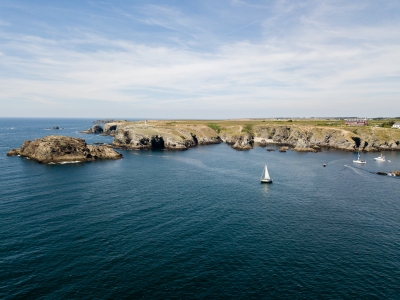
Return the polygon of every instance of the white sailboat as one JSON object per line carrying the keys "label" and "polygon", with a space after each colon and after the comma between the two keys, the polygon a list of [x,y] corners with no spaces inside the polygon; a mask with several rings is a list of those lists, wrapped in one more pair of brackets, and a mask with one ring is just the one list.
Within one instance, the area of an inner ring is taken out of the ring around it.
{"label": "white sailboat", "polygon": [[358,155],[357,160],[354,160],[353,158],[353,163],[365,164],[367,162],[365,160],[361,160],[360,158],[360,154],[358,150]]}
{"label": "white sailboat", "polygon": [[269,174],[268,172],[267,165],[265,165],[265,166],[260,179],[261,183],[272,183],[272,179],[271,179]]}
{"label": "white sailboat", "polygon": [[381,162],[386,161],[385,156],[384,157],[382,153],[379,157],[374,158],[375,161],[380,161]]}

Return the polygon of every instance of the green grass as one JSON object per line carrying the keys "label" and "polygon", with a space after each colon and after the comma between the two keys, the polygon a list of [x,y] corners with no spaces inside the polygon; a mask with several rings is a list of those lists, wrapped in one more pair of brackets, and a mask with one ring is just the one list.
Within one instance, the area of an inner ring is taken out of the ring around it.
{"label": "green grass", "polygon": [[211,128],[217,132],[218,133],[220,133],[221,129],[222,128],[218,125],[214,123],[207,123],[207,126]]}
{"label": "green grass", "polygon": [[245,132],[251,134],[253,133],[253,125],[255,124],[245,124],[243,127],[242,132]]}

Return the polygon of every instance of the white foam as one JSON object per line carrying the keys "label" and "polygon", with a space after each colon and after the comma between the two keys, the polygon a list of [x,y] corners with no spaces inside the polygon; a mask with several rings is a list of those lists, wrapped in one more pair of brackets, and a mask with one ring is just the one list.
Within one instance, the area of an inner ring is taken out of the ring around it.
{"label": "white foam", "polygon": [[58,163],[60,164],[68,164],[81,163],[81,161],[65,161],[63,162]]}

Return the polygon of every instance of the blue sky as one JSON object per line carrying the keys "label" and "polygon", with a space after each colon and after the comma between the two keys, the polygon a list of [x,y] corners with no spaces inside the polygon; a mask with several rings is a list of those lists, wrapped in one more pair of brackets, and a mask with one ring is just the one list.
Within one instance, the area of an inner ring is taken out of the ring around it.
{"label": "blue sky", "polygon": [[374,1],[283,1],[240,0],[164,1],[60,1],[15,1],[0,1],[0,117],[92,117],[208,119],[277,117],[282,116],[300,117],[319,116],[400,116],[400,0]]}

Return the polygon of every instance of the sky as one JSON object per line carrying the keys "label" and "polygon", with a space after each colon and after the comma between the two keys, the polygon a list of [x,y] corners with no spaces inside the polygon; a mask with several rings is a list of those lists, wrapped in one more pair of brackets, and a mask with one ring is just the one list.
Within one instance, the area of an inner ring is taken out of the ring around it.
{"label": "sky", "polygon": [[1,0],[0,5],[0,117],[51,117],[201,119],[350,116],[367,117],[400,117],[400,0],[377,1],[373,0],[308,0],[300,1],[278,0],[193,0],[189,1],[167,0],[115,0],[111,1],[61,0]]}

